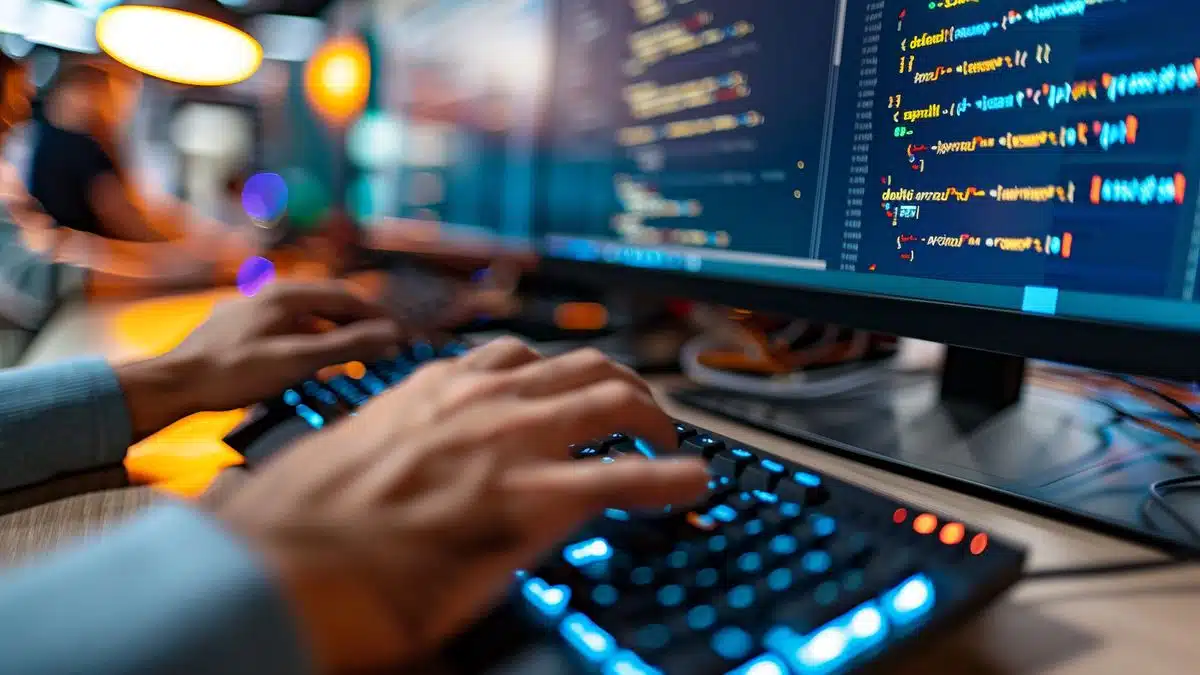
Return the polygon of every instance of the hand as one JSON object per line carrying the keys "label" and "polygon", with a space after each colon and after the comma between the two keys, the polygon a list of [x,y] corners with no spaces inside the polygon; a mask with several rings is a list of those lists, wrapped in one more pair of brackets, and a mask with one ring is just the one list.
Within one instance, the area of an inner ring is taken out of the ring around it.
{"label": "hand", "polygon": [[380,308],[359,298],[339,283],[276,284],[254,297],[235,300],[218,306],[209,319],[180,345],[162,357],[116,368],[129,406],[136,439],[140,439],[195,412],[237,409],[274,395],[323,368],[345,362],[374,360],[395,349],[401,340],[398,327]]}
{"label": "hand", "polygon": [[673,423],[656,405],[647,386],[630,371],[589,350],[545,360],[519,343],[505,340],[477,349],[458,359],[433,363],[359,410],[358,415],[308,437],[236,486],[215,507],[218,517],[260,551],[276,573],[325,672],[414,665],[486,612],[513,581],[514,570],[534,565],[546,551],[607,507],[638,509],[695,501],[706,489],[707,475],[700,461],[629,459],[610,464],[571,460],[567,446],[621,430],[665,448],[676,445]]}

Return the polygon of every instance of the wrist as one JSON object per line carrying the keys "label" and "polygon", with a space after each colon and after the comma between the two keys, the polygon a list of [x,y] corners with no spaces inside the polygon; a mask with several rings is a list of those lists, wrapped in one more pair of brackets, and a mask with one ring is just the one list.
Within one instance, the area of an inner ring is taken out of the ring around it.
{"label": "wrist", "polygon": [[203,409],[197,393],[200,388],[203,366],[192,359],[169,353],[162,356],[118,366],[114,369],[126,400],[135,443],[182,419]]}

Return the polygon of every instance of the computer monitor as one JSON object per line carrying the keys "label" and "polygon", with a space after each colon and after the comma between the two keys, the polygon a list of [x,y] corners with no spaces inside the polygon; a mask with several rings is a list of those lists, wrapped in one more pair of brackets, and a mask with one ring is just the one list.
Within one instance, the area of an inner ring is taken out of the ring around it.
{"label": "computer monitor", "polygon": [[535,227],[552,270],[582,278],[755,309],[772,310],[1007,354],[1003,357],[956,349],[949,360],[940,400],[936,388],[917,394],[883,386],[873,402],[766,404],[723,394],[700,402],[768,427],[823,442],[829,448],[1003,496],[1052,504],[1091,523],[1176,546],[1186,535],[1161,512],[1145,523],[1141,509],[1150,482],[1200,472],[1194,450],[1130,461],[1115,456],[1103,425],[1114,413],[1038,392],[1017,406],[1026,356],[1191,380],[1200,379],[1200,305],[1196,301],[1200,245],[1200,61],[1193,30],[1200,6],[1180,0],[1043,0],[1019,6],[999,1],[836,0],[774,3],[733,0],[558,0],[550,15],[554,68],[546,94]]}

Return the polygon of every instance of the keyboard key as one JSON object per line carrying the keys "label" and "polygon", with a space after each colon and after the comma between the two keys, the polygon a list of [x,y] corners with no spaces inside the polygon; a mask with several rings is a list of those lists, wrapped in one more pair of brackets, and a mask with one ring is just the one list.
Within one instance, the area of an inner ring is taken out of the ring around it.
{"label": "keyboard key", "polygon": [[736,627],[729,627],[719,630],[713,637],[711,643],[713,650],[724,659],[731,661],[739,661],[749,656],[754,646],[752,638],[746,631]]}
{"label": "keyboard key", "polygon": [[701,454],[708,460],[725,448],[725,444],[721,441],[705,434],[692,437],[684,441],[681,445],[681,449],[687,452],[691,452]]}
{"label": "keyboard key", "polygon": [[660,671],[647,665],[641,658],[632,652],[625,650],[617,653],[605,666],[604,675],[663,675]]}
{"label": "keyboard key", "polygon": [[560,633],[567,642],[571,646],[585,659],[595,664],[602,664],[615,652],[616,646],[612,636],[598,626],[590,618],[578,613],[565,617],[559,627]]}
{"label": "keyboard key", "polygon": [[687,440],[697,435],[696,430],[681,423],[676,423],[675,426],[679,444],[682,445]]}
{"label": "keyboard key", "polygon": [[739,481],[739,485],[743,490],[769,492],[773,491],[779,478],[778,474],[773,473],[760,465],[753,465],[747,467],[741,474]]}
{"label": "keyboard key", "polygon": [[789,675],[789,671],[785,662],[774,654],[766,653],[752,660],[740,667],[727,673],[726,675]]}

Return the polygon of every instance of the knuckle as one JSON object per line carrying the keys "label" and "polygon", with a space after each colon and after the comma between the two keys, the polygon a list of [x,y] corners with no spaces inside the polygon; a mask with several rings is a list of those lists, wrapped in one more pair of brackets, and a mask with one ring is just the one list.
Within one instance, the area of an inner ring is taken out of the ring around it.
{"label": "knuckle", "polygon": [[598,386],[597,396],[606,406],[616,408],[631,408],[640,406],[644,404],[644,392],[629,382],[623,381],[609,381]]}
{"label": "knuckle", "polygon": [[588,370],[603,370],[612,368],[615,365],[605,353],[594,347],[586,347],[574,352],[572,356],[573,361],[578,365]]}

